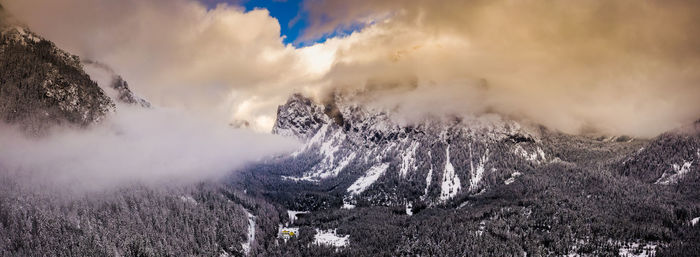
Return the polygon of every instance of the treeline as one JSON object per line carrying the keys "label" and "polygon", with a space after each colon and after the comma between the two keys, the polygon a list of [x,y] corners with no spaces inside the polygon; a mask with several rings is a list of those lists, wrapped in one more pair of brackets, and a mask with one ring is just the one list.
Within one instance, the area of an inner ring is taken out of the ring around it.
{"label": "treeline", "polygon": [[[695,256],[698,245],[698,227],[691,226],[689,220],[700,215],[700,200],[683,197],[671,187],[649,184],[608,171],[573,169],[560,165],[552,165],[518,178],[513,184],[500,186],[480,195],[459,198],[454,206],[414,209],[414,216],[407,216],[403,208],[393,207],[359,207],[352,210],[328,209],[302,216],[294,223],[302,228],[300,237],[280,245],[274,256],[519,256],[558,256],[572,254],[587,256],[617,256],[623,247],[640,252],[646,247],[657,246],[657,256]],[[313,234],[315,229],[336,229],[339,235],[350,235],[350,246],[338,249],[313,244]],[[636,249],[631,243],[639,243]]]}
{"label": "treeline", "polygon": [[219,183],[209,182],[191,186],[131,186],[103,192],[81,193],[39,189],[28,186],[14,177],[3,173],[0,179],[0,256],[216,256],[224,253],[235,257],[243,255],[242,243],[247,241],[248,221],[246,210],[256,216],[256,235],[251,252],[255,253],[273,245],[280,220],[281,209]]}

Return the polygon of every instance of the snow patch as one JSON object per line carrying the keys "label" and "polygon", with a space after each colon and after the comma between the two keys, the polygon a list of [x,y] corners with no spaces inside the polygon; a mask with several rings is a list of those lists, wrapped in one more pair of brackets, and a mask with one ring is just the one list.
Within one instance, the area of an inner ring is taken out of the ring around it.
{"label": "snow patch", "polygon": [[469,145],[470,153],[470,162],[471,174],[469,190],[473,192],[477,189],[479,184],[483,178],[484,173],[485,169],[485,165],[488,161],[489,157],[489,149],[486,149],[486,152],[481,156],[475,170],[474,168],[471,145]]}
{"label": "snow patch", "polygon": [[329,173],[325,174],[321,174],[319,175],[321,178],[334,177],[336,176],[355,158],[356,154],[357,153],[353,152],[350,155],[345,158]]}
{"label": "snow patch", "polygon": [[318,182],[319,180],[311,177],[307,177],[305,176],[301,177],[287,176],[280,176],[285,180],[289,180],[298,182],[302,181],[311,182]]}
{"label": "snow patch", "polygon": [[337,141],[344,139],[344,134],[339,131],[336,131],[332,136],[331,138],[322,143],[319,149],[319,153],[324,156],[324,163],[331,164],[331,166],[334,162],[335,158],[335,154],[340,148],[339,144],[333,144]]}
{"label": "snow patch", "polygon": [[513,150],[513,152],[517,155],[522,157],[526,160],[536,164],[540,164],[541,163],[546,162],[546,156],[543,150],[539,147],[538,147],[531,153],[530,153],[521,146],[520,145],[516,145]]}
{"label": "snow patch", "polygon": [[374,166],[367,171],[365,175],[361,177],[352,184],[347,190],[351,195],[358,195],[364,191],[370,186],[388,169],[389,165],[388,163],[385,163],[375,166]]}
{"label": "snow patch", "polygon": [[179,197],[181,201],[188,203],[195,204],[196,206],[197,202],[192,196],[188,195],[183,195]]}
{"label": "snow patch", "polygon": [[508,185],[514,182],[515,182],[515,178],[511,177],[506,180],[504,182],[505,185]]}
{"label": "snow patch", "polygon": [[700,217],[695,217],[697,218],[693,218],[690,222],[692,226],[693,226],[697,225],[700,221]]}
{"label": "snow patch", "polygon": [[662,175],[655,183],[656,184],[667,185],[676,183],[681,179],[688,173],[690,172],[691,164],[692,166],[692,162],[693,161],[689,162],[684,161],[683,165],[676,164],[672,164],[673,173],[669,173],[665,172]]}
{"label": "snow patch", "polygon": [[624,257],[648,257],[655,256],[657,245],[653,244],[648,244],[642,245],[638,243],[632,243],[621,246],[619,250],[619,256]]}
{"label": "snow patch", "polygon": [[324,140],[324,136],[328,133],[328,125],[323,125],[319,131],[309,140],[302,149],[292,154],[292,156],[296,156],[302,152],[310,149],[315,145],[321,144],[318,148],[319,155],[322,156],[321,160],[311,171],[307,172],[300,177],[288,176],[282,176],[284,180],[317,182],[324,179],[335,177],[355,159],[357,153],[353,152],[341,159],[336,157],[341,149],[342,143],[346,138],[346,135],[340,131],[334,132],[329,138]]}
{"label": "snow patch", "polygon": [[245,242],[241,244],[243,249],[245,253],[246,256],[250,253],[251,245],[255,238],[256,220],[255,222],[256,217],[253,215],[247,210],[246,211],[248,218],[248,233],[246,242]]}
{"label": "snow patch", "polygon": [[296,156],[301,153],[307,150],[308,150],[315,145],[322,142],[324,137],[326,134],[328,130],[329,125],[328,124],[324,124],[304,146],[298,151],[292,154],[292,156]]}
{"label": "snow patch", "polygon": [[543,160],[541,161],[546,161],[546,157],[544,152],[540,147],[536,147],[538,148],[536,149],[538,154],[539,154],[539,157]]}
{"label": "snow patch", "polygon": [[347,199],[343,199],[343,207],[342,205],[341,209],[354,209],[356,206],[350,203]]}
{"label": "snow patch", "polygon": [[314,244],[321,245],[336,247],[344,247],[348,245],[349,241],[349,235],[341,236],[337,235],[336,229],[330,230],[322,230],[316,229],[316,234],[314,237]]}
{"label": "snow patch", "polygon": [[338,165],[333,168],[333,164],[320,164],[313,169],[316,171],[309,172],[305,174],[301,177],[287,176],[282,176],[282,178],[286,180],[299,181],[317,182],[323,179],[337,177],[342,170],[353,161],[356,156],[356,152],[352,152],[352,153],[343,159]]}
{"label": "snow patch", "polygon": [[402,177],[406,177],[411,170],[415,170],[417,169],[415,155],[419,145],[421,145],[417,142],[413,142],[406,151],[401,154],[401,158],[402,160],[400,168],[400,173]]}
{"label": "snow patch", "polygon": [[432,155],[430,151],[428,152],[430,163],[430,168],[426,177],[426,186],[424,190],[424,192],[423,199],[424,199],[428,196],[428,192],[431,184],[433,172],[432,157]]}
{"label": "snow patch", "polygon": [[296,221],[297,217],[298,214],[302,214],[309,213],[309,211],[297,211],[289,210],[287,211],[290,222],[292,224]]}
{"label": "snow patch", "polygon": [[454,167],[450,160],[450,146],[448,145],[446,149],[446,162],[444,170],[443,179],[441,187],[441,193],[440,198],[443,202],[455,196],[461,189],[461,182],[455,171]]}
{"label": "snow patch", "polygon": [[405,208],[406,213],[408,216],[412,216],[413,214],[413,212],[412,207],[413,209],[412,202],[411,204],[410,202],[406,204],[406,210]]}
{"label": "snow patch", "polygon": [[510,178],[509,178],[504,182],[506,186],[507,185],[508,185],[514,182],[516,178],[522,175],[520,172],[516,172],[512,173]]}

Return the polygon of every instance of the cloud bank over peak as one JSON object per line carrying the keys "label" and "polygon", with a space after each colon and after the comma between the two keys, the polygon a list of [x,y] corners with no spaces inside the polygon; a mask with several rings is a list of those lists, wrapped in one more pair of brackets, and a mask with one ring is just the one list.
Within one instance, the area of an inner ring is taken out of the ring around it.
{"label": "cloud bank over peak", "polygon": [[[319,36],[355,24],[367,24],[366,28],[343,39],[353,41],[339,48],[335,64],[326,77],[340,89],[359,88],[375,99],[382,94],[379,85],[407,88],[406,94],[389,91],[387,104],[393,108],[406,106],[406,113],[464,113],[495,112],[524,118],[570,133],[592,131],[639,136],[651,136],[700,118],[700,30],[695,24],[700,23],[700,4],[686,1],[464,1],[443,1],[439,4],[429,1],[352,1],[319,0],[306,2],[312,21],[306,35]],[[367,22],[368,16],[391,13],[387,18]]]}
{"label": "cloud bank over peak", "polygon": [[[53,41],[60,47],[83,58],[106,63],[127,80],[133,88],[158,105],[192,109],[228,120],[233,113],[240,113],[241,102],[255,98],[281,102],[295,89],[288,85],[303,85],[308,79],[307,69],[301,66],[301,58],[294,47],[283,44],[280,34],[280,24],[264,9],[258,9],[247,12],[236,6],[221,4],[213,9],[208,9],[201,3],[188,0],[139,0],[109,1],[75,0],[59,1],[39,0],[17,1],[10,0],[5,4],[11,13],[26,23],[29,27]],[[243,117],[236,118],[251,119],[272,113],[254,110]]]}
{"label": "cloud bank over peak", "polygon": [[9,1],[4,6],[35,30],[68,50],[87,58],[108,63],[127,79],[135,90],[158,105],[182,107],[230,120],[245,120],[262,129],[269,128],[274,120],[275,110],[293,92],[302,92],[320,97],[336,91],[358,93],[368,101],[417,119],[432,115],[456,115],[493,112],[529,120],[569,133],[590,131],[648,137],[700,118],[700,26],[700,3],[676,0],[666,1],[599,0],[585,1],[456,1],[388,0],[370,1],[308,0],[303,4],[309,18],[304,40],[313,39],[349,28],[362,27],[349,35],[334,37],[309,47],[299,48],[283,44],[278,21],[262,8],[246,12],[238,7],[222,4],[213,9],[191,0],[108,1],[70,0],[59,2],[44,0]]}

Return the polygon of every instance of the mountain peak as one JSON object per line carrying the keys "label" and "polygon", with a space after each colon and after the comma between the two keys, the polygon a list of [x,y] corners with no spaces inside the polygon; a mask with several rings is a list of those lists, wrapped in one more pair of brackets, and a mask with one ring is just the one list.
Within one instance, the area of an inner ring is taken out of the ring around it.
{"label": "mountain peak", "polygon": [[318,131],[322,125],[328,123],[328,118],[323,112],[322,107],[316,104],[309,98],[297,93],[292,95],[285,104],[278,107],[277,118],[272,133],[287,136],[292,136],[301,139],[307,139]]}
{"label": "mountain peak", "polygon": [[32,32],[24,26],[5,24],[0,29],[0,59],[6,61],[0,62],[0,77],[4,78],[0,87],[0,120],[12,124],[16,124],[29,133],[40,134],[53,125],[65,123],[83,127],[100,120],[110,111],[114,109],[114,103],[83,69],[79,58],[58,48],[51,42]]}
{"label": "mountain peak", "polygon": [[118,94],[117,99],[122,102],[129,104],[133,104],[138,105],[142,107],[150,108],[151,104],[147,101],[135,95],[130,89],[127,82],[120,76],[116,75],[114,78],[111,87],[116,90]]}

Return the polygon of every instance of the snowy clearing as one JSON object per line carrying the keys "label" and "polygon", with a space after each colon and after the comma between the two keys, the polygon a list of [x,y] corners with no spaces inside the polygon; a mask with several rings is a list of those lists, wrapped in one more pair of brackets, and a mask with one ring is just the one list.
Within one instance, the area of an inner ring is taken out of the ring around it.
{"label": "snowy clearing", "polygon": [[320,245],[324,245],[336,247],[344,247],[348,245],[349,241],[349,235],[341,236],[337,234],[335,229],[331,230],[322,230],[316,229],[316,234],[314,237],[314,244]]}

